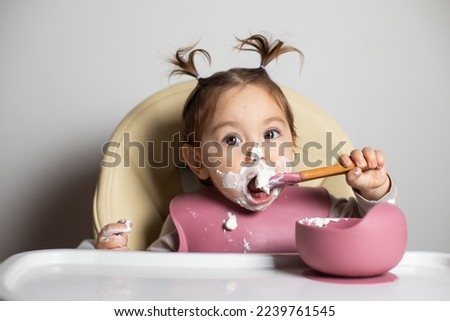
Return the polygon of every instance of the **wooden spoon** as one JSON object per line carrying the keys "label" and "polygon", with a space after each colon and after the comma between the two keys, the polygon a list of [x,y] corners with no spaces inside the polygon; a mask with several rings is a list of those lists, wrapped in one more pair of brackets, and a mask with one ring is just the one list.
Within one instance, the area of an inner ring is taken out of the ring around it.
{"label": "wooden spoon", "polygon": [[[294,184],[315,179],[333,176],[344,174],[356,167],[357,166],[353,163],[347,167],[337,164],[330,166],[312,169],[297,172],[289,173],[277,174],[271,177],[269,181],[269,188],[273,188],[274,186],[288,184]],[[364,171],[370,169],[368,166],[364,168],[360,168]]]}

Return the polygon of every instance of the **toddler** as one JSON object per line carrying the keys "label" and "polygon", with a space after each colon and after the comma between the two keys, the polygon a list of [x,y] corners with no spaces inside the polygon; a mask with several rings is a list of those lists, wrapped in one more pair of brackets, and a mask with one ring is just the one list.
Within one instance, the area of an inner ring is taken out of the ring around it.
{"label": "toddler", "polygon": [[[199,77],[194,61],[196,55],[203,55],[210,62],[210,55],[204,50],[191,47],[179,49],[171,61],[177,67],[171,74],[185,74],[197,79],[198,83],[187,99],[183,112],[182,138],[187,142],[182,149],[182,157],[189,168],[202,182],[204,187],[197,191],[180,195],[173,199],[170,206],[170,212],[159,237],[148,249],[154,251],[229,252],[263,252],[280,253],[295,252],[294,222],[305,217],[363,217],[371,207],[381,202],[397,203],[397,190],[387,173],[383,152],[367,147],[341,156],[339,161],[344,166],[357,165],[346,174],[346,181],[354,190],[356,196],[349,199],[338,199],[321,188],[290,186],[278,186],[271,188],[261,187],[257,179],[291,171],[297,134],[290,106],[280,87],[271,79],[265,69],[268,64],[288,52],[296,52],[303,58],[301,51],[278,40],[272,42],[263,35],[254,35],[239,41],[238,49],[258,52],[261,58],[258,68],[236,68],[216,73],[206,78]],[[125,220],[106,225],[97,236],[96,249],[127,249],[128,234],[131,230],[131,223]]]}

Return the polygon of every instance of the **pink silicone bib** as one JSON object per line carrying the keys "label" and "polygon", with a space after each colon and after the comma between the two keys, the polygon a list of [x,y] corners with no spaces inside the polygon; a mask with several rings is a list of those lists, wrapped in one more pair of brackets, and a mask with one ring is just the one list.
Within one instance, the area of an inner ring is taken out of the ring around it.
{"label": "pink silicone bib", "polygon": [[[295,221],[307,217],[325,217],[329,216],[330,200],[328,192],[322,188],[290,187],[285,188],[271,206],[263,211],[255,212],[250,211],[230,201],[213,187],[208,187],[196,192],[177,196],[171,203],[170,210],[179,235],[180,243],[179,252],[227,252],[240,253],[244,252],[267,253],[296,253],[295,230]],[[227,228],[225,224],[230,218],[235,219],[234,229]]]}

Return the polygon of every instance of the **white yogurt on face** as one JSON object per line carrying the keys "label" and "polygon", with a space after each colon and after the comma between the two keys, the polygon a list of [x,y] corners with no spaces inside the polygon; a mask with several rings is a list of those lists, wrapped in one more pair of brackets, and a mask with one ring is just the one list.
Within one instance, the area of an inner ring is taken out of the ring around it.
{"label": "white yogurt on face", "polygon": [[[252,166],[242,166],[239,173],[230,171],[226,173],[217,170],[217,175],[221,177],[222,181],[222,186],[227,189],[232,189],[237,191],[240,195],[235,197],[233,200],[241,206],[252,211],[258,211],[263,210],[269,206],[278,196],[281,190],[279,187],[273,189],[272,194],[269,185],[270,177],[274,175],[278,172],[290,172],[291,168],[286,166],[289,164],[289,160],[284,157],[280,157],[274,167],[270,167],[263,161],[259,161]],[[254,178],[258,179],[258,175],[262,176],[260,179],[261,190],[264,190],[268,195],[271,194],[271,200],[266,203],[259,205],[254,205],[252,202],[252,198],[248,189],[249,182]]]}
{"label": "white yogurt on face", "polygon": [[304,225],[320,227],[325,227],[331,222],[337,222],[341,220],[341,219],[346,220],[348,219],[344,218],[325,218],[315,217],[313,218],[305,218],[300,220],[299,222]]}
{"label": "white yogurt on face", "polygon": [[240,194],[233,199],[236,203],[245,208],[253,211],[263,209],[252,205],[249,201],[249,193],[247,187],[250,181],[256,174],[256,167],[242,167],[239,174],[231,171],[225,173],[217,171],[218,175],[222,177],[222,184],[224,188],[236,190]]}
{"label": "white yogurt on face", "polygon": [[250,152],[250,157],[251,161],[255,162],[259,162],[260,158],[261,159],[263,152],[262,148],[259,147],[255,145],[256,146],[253,146]]}
{"label": "white yogurt on face", "polygon": [[257,188],[264,191],[266,194],[270,194],[270,188],[269,184],[270,182],[270,178],[276,174],[276,172],[269,168],[265,167],[260,171],[258,172],[255,183],[256,187]]}
{"label": "white yogurt on face", "polygon": [[222,175],[222,184],[224,188],[234,189],[237,190],[241,190],[246,187],[249,181],[247,178],[249,175],[249,171],[250,167],[244,167],[246,168],[241,168],[241,169],[240,173],[235,173],[230,171],[225,174],[217,170],[217,172],[221,177]]}

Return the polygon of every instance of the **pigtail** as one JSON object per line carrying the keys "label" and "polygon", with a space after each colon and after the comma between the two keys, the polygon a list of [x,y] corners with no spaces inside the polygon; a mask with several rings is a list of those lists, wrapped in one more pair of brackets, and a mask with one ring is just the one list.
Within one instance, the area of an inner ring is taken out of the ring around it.
{"label": "pigtail", "polygon": [[272,61],[277,58],[281,55],[288,52],[296,52],[300,55],[301,63],[303,63],[304,57],[302,52],[294,47],[288,46],[283,42],[279,40],[271,41],[264,36],[259,34],[255,34],[245,39],[241,39],[237,38],[240,43],[235,47],[241,51],[251,51],[259,53],[261,59],[259,68],[263,69]]}
{"label": "pigtail", "polygon": [[207,60],[210,65],[211,63],[211,57],[207,51],[202,49],[194,49],[195,45],[189,47],[181,48],[176,52],[173,58],[168,61],[177,67],[177,68],[173,70],[170,74],[170,76],[177,75],[189,75],[196,78],[197,80],[201,79],[196,68],[194,60],[197,54],[201,54]]}

